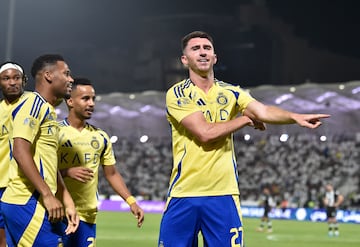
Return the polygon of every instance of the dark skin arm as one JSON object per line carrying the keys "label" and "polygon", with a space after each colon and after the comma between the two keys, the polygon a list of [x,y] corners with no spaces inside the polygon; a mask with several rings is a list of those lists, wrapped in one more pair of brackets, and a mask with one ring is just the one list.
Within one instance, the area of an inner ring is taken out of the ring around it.
{"label": "dark skin arm", "polygon": [[[115,166],[116,165],[103,165],[104,175],[116,193],[119,195],[125,200],[131,195],[121,175],[117,170]],[[142,209],[140,208],[136,202],[135,202],[130,205],[130,207],[131,211],[137,220],[137,226],[140,227],[142,226],[144,219],[144,213]]]}
{"label": "dark skin arm", "polygon": [[19,167],[34,186],[36,190],[40,193],[43,203],[49,215],[49,221],[53,222],[61,220],[64,216],[64,210],[63,205],[55,196],[51,191],[49,187],[40,175],[40,174],[32,157],[31,150],[31,143],[24,139],[20,138],[14,138],[13,150],[13,154],[16,161]]}
{"label": "dark skin arm", "polygon": [[58,190],[56,194],[63,202],[65,207],[65,215],[67,219],[68,225],[64,232],[67,234],[74,233],[77,229],[79,225],[79,216],[78,216],[76,211],[74,202],[70,194],[65,185],[62,177],[59,171],[58,170],[57,177]]}

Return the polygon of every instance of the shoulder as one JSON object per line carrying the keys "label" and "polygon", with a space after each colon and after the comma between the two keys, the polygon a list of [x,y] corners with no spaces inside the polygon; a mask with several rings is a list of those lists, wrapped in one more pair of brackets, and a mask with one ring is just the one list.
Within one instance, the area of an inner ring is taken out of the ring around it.
{"label": "shoulder", "polygon": [[101,128],[89,123],[86,123],[86,127],[89,131],[98,133],[100,135],[107,139],[109,139],[109,135],[102,129]]}
{"label": "shoulder", "polygon": [[62,128],[64,127],[68,127],[69,125],[67,121],[65,120],[67,119],[62,119],[64,120],[58,121],[58,126]]}
{"label": "shoulder", "polygon": [[232,91],[241,92],[245,92],[244,88],[243,90],[239,85],[236,85],[226,82],[216,79],[215,78],[216,85],[221,88]]}
{"label": "shoulder", "polygon": [[174,84],[174,85],[167,90],[167,94],[166,95],[167,97],[172,96],[177,98],[181,97],[185,97],[185,91],[192,87],[193,84],[192,83],[190,79],[186,79],[184,80],[183,80]]}

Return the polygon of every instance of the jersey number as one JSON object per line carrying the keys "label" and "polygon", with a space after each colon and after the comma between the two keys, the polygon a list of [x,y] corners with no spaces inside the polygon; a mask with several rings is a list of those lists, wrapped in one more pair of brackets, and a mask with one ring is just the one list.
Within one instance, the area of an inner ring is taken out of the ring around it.
{"label": "jersey number", "polygon": [[[231,247],[242,247],[242,227],[238,227],[240,228],[232,228],[230,229],[230,233],[234,234],[233,235],[231,239]],[[235,242],[240,242],[238,243]]]}

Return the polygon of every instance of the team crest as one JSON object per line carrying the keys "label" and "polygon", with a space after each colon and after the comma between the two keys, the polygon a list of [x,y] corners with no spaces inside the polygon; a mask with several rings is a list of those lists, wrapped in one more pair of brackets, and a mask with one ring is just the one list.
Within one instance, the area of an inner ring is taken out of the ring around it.
{"label": "team crest", "polygon": [[228,102],[228,100],[226,96],[221,93],[220,93],[217,98],[216,100],[218,104],[222,105],[226,105]]}
{"label": "team crest", "polygon": [[99,149],[100,145],[99,141],[95,138],[97,137],[93,137],[93,139],[92,139],[90,144],[92,148],[96,149],[95,150]]}

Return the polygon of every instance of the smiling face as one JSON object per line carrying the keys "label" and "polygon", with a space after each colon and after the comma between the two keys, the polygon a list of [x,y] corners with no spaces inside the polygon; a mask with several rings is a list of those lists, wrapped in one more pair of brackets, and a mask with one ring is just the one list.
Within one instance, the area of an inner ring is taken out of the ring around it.
{"label": "smiling face", "polygon": [[214,63],[216,65],[217,59],[212,43],[206,38],[201,38],[197,37],[189,40],[183,52],[183,56],[181,58],[182,63],[186,66],[192,71],[201,76],[206,76],[210,71],[212,74]]}
{"label": "smiling face", "polygon": [[21,96],[24,91],[24,87],[25,83],[23,75],[19,70],[11,68],[12,69],[7,69],[1,72],[0,75],[0,80],[1,90],[3,94],[6,101],[11,102],[15,100]]}
{"label": "smiling face", "polygon": [[71,85],[73,81],[73,78],[71,77],[70,70],[67,64],[63,61],[56,61],[58,62],[54,65],[50,65],[48,71],[46,72],[48,77],[48,80],[51,81],[54,95],[58,98],[65,98],[69,96],[71,92]]}
{"label": "smiling face", "polygon": [[95,97],[96,97],[94,88],[90,85],[78,85],[71,91],[71,96],[67,101],[68,107],[69,105],[70,112],[74,114],[78,119],[83,120],[90,119],[94,111],[95,103]]}

